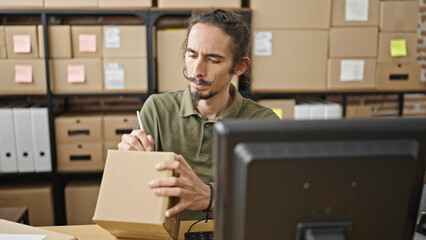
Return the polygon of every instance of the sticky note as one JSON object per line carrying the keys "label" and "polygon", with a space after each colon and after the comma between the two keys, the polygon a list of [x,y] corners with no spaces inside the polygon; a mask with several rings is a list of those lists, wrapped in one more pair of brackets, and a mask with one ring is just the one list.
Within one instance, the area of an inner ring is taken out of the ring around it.
{"label": "sticky note", "polygon": [[15,82],[18,83],[32,83],[33,81],[33,72],[32,65],[15,65]]}
{"label": "sticky note", "polygon": [[407,56],[406,39],[393,39],[392,41],[391,39],[390,48],[391,56],[394,57],[402,57]]}
{"label": "sticky note", "polygon": [[345,82],[358,81],[362,81],[364,78],[364,71],[365,61],[363,60],[341,60],[340,69],[340,81]]}
{"label": "sticky note", "polygon": [[85,69],[84,65],[68,65],[67,70],[67,79],[69,83],[84,83],[85,81]]}
{"label": "sticky note", "polygon": [[273,111],[282,121],[283,117],[283,110],[280,108],[272,108]]}
{"label": "sticky note", "polygon": [[96,34],[80,34],[79,37],[79,52],[82,52],[93,53],[97,51],[97,47]]}
{"label": "sticky note", "polygon": [[31,51],[31,42],[30,35],[14,35],[13,38],[13,45],[14,53],[30,53]]}

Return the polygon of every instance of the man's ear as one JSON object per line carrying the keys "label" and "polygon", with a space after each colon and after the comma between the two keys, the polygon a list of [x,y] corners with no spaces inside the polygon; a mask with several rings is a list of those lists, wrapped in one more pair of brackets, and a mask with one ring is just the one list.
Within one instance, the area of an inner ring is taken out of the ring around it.
{"label": "man's ear", "polygon": [[234,74],[234,75],[238,76],[242,74],[249,68],[250,64],[250,58],[248,57],[243,57],[240,61],[236,63],[233,70]]}

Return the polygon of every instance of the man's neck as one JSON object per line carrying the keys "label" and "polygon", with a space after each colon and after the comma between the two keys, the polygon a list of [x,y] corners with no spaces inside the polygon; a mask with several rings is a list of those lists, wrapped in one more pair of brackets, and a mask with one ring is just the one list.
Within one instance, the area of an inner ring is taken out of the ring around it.
{"label": "man's neck", "polygon": [[231,105],[232,101],[232,96],[230,92],[229,91],[225,91],[217,93],[213,98],[206,100],[200,100],[197,107],[196,108],[199,113],[207,119],[212,119],[217,117],[220,115]]}

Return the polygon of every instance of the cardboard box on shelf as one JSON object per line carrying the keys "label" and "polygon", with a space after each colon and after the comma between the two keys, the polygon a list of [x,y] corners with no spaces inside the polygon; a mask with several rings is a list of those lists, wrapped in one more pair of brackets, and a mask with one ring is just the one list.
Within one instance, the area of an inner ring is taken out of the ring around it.
{"label": "cardboard box on shelf", "polygon": [[389,62],[404,63],[417,63],[417,48],[418,42],[417,33],[379,33],[379,41],[378,62],[381,63]]}
{"label": "cardboard box on shelf", "polygon": [[0,0],[0,6],[5,7],[11,7],[15,8],[22,7],[29,8],[27,7],[38,8],[36,7],[41,8],[44,6],[44,1],[42,0]]}
{"label": "cardboard box on shelf", "polygon": [[177,1],[173,0],[158,0],[158,7],[161,8],[190,8],[188,9],[197,8],[209,8],[213,7],[220,8],[241,8],[241,0],[206,0],[202,1],[196,0],[181,0]]}
{"label": "cardboard box on shelf", "polygon": [[103,89],[102,76],[102,63],[100,59],[55,59],[50,61],[51,65],[51,83],[52,91],[57,94],[78,93],[101,93]]}
{"label": "cardboard box on shelf", "polygon": [[294,118],[294,108],[295,104],[296,104],[294,99],[266,99],[262,100],[259,100],[258,103],[262,105],[270,108],[283,120],[293,120]]}
{"label": "cardboard box on shelf", "polygon": [[116,142],[116,144],[120,142],[123,134],[130,134],[133,129],[137,121],[136,112],[112,112],[106,113],[103,117],[103,134],[105,142],[110,141]]}
{"label": "cardboard box on shelf", "polygon": [[161,162],[175,160],[175,154],[168,152],[149,152],[127,151],[117,151],[109,150],[106,163],[93,221],[116,237],[127,238],[158,239],[177,239],[180,221],[180,213],[167,219],[164,212],[176,203],[177,199],[166,197],[161,197],[154,194],[153,190],[149,188],[148,184],[150,180],[165,178],[173,176],[172,170],[160,171],[155,170],[155,165]]}
{"label": "cardboard box on shelf", "polygon": [[250,0],[250,7],[252,11],[252,23],[253,29],[259,29],[263,28],[270,29],[329,29],[331,16],[331,0],[319,0],[315,1],[305,0],[288,0],[284,1],[266,0],[261,1],[257,0]]}
{"label": "cardboard box on shelf", "polygon": [[380,4],[380,22],[379,24],[381,32],[417,32],[418,24],[419,1],[382,1]]}
{"label": "cardboard box on shelf", "polygon": [[46,8],[68,7],[80,8],[83,7],[98,7],[98,0],[75,0],[71,1],[67,0],[43,0],[46,2],[44,3]]}
{"label": "cardboard box on shelf", "polygon": [[328,31],[316,30],[304,31],[306,30],[271,30],[267,31],[254,31],[254,47],[252,55],[253,78],[252,89],[253,92],[276,92],[308,90],[326,90],[326,71],[328,47]]}
{"label": "cardboard box on shelf", "polygon": [[46,74],[45,61],[41,59],[24,59],[20,60],[16,59],[6,59],[0,60],[0,73],[3,75],[0,79],[0,94],[46,94],[47,87],[46,86]]}
{"label": "cardboard box on shelf", "polygon": [[103,56],[106,58],[143,58],[147,57],[146,30],[146,26],[142,25],[104,25],[103,28],[104,37],[103,35],[104,42],[103,45]]}
{"label": "cardboard box on shelf", "polygon": [[6,42],[4,26],[0,26],[0,59],[5,58],[7,57],[7,53]]}
{"label": "cardboard box on shelf", "polygon": [[371,118],[372,116],[372,105],[348,105],[346,108],[346,118]]}
{"label": "cardboard box on shelf", "polygon": [[88,180],[84,181],[73,181],[69,182],[65,189],[65,199],[67,222],[68,225],[73,225],[94,224],[92,220],[93,215],[95,210],[97,200],[100,186],[100,181],[96,180]]}
{"label": "cardboard box on shelf", "polygon": [[76,112],[71,112],[59,116],[55,118],[55,140],[60,143],[70,143],[93,142],[102,142],[103,138],[102,115],[101,113],[92,112],[88,113]]}
{"label": "cardboard box on shelf", "polygon": [[103,158],[106,159],[107,157],[109,149],[110,150],[118,150],[118,143],[122,141],[121,140],[119,141],[105,141],[104,143],[104,147],[103,151],[104,149]]}
{"label": "cardboard box on shelf", "polygon": [[39,58],[38,43],[37,30],[35,25],[29,25],[27,26],[5,26],[6,43],[7,49],[7,54],[8,58]]}
{"label": "cardboard box on shelf", "polygon": [[[71,45],[71,27],[68,25],[53,25],[48,27],[49,51],[49,58],[72,58]],[[43,30],[43,26],[39,24],[38,29],[38,40],[40,53],[39,54],[41,58],[45,57],[44,39]]]}
{"label": "cardboard box on shelf", "polygon": [[379,23],[380,7],[380,0],[369,0],[366,5],[362,4],[352,4],[347,0],[333,0],[332,7],[332,15],[331,26],[335,27],[337,26],[341,27],[356,26],[360,27],[365,26],[377,27]]}
{"label": "cardboard box on shelf", "polygon": [[145,93],[148,91],[147,68],[147,58],[141,59],[103,59],[104,82],[103,86],[104,92],[118,92]]}
{"label": "cardboard box on shelf", "polygon": [[58,172],[90,172],[103,171],[105,163],[105,159],[103,157],[103,143],[99,142],[81,143],[83,142],[75,143],[65,143],[57,142],[57,168]]}
{"label": "cardboard box on shelf", "polygon": [[117,8],[139,7],[152,7],[152,0],[119,0],[121,1],[113,0],[99,0],[99,7],[104,8],[108,8],[112,7]]}
{"label": "cardboard box on shelf", "polygon": [[376,65],[376,59],[329,59],[328,62],[327,85],[328,89],[333,90],[354,90],[375,89],[376,85],[375,77]]}
{"label": "cardboard box on shelf", "polygon": [[416,63],[378,63],[376,72],[377,76],[377,90],[396,90],[400,91],[413,90],[418,90],[420,87],[420,65]]}
{"label": "cardboard box on shelf", "polygon": [[377,55],[378,28],[372,27],[370,28],[334,28],[330,29],[330,41],[329,58],[375,58]]}
{"label": "cardboard box on shelf", "polygon": [[45,183],[41,183],[37,184],[27,184],[29,185],[16,184],[0,185],[0,207],[13,207],[24,206],[28,207],[29,219],[29,223],[33,226],[49,226],[54,225],[53,198],[52,200],[52,185]]}
{"label": "cardboard box on shelf", "polygon": [[102,58],[103,39],[102,30],[102,26],[84,26],[75,25],[71,26],[72,48],[73,58]]}
{"label": "cardboard box on shelf", "polygon": [[77,240],[77,238],[73,236],[59,233],[57,232],[47,230],[36,227],[30,226],[25,224],[17,223],[1,219],[0,220],[0,232],[6,234],[30,234],[45,235],[47,236],[43,239],[46,240]]}

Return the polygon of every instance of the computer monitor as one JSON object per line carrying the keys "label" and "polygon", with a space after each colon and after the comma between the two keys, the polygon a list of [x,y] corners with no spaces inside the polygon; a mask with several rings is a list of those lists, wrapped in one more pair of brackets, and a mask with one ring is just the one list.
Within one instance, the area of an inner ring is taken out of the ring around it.
{"label": "computer monitor", "polygon": [[327,239],[349,239],[353,240],[382,239],[412,239],[422,190],[426,155],[426,118],[378,118],[374,119],[285,121],[270,121],[232,120],[217,122],[214,127],[214,169],[217,187],[215,199],[215,240],[288,239],[306,240]]}

